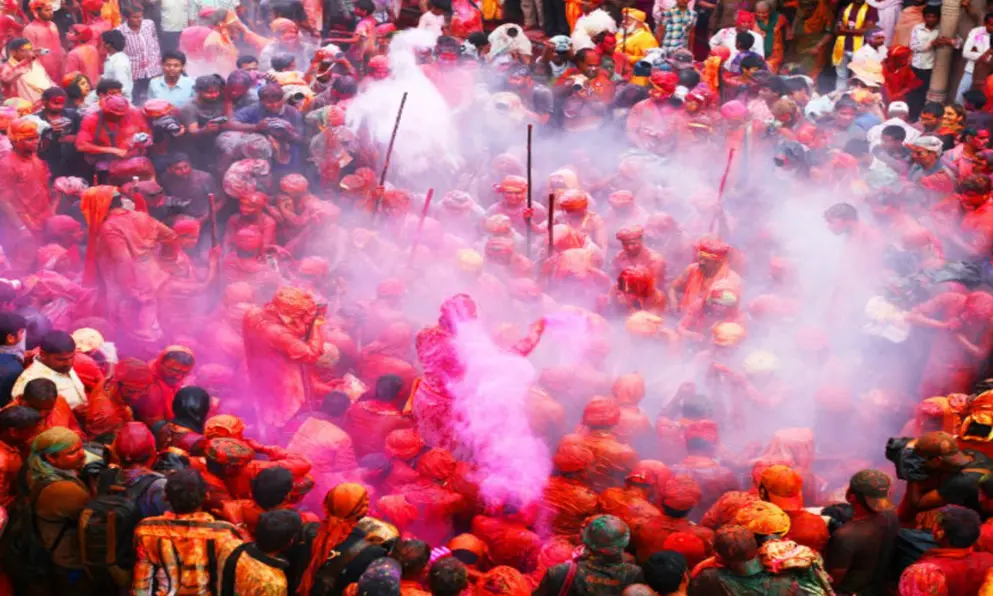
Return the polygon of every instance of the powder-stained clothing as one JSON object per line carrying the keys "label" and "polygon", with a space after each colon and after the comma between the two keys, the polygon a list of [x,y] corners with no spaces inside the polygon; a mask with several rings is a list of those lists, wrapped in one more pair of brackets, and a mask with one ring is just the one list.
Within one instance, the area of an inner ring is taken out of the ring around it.
{"label": "powder-stained clothing", "polygon": [[570,565],[576,565],[577,567],[572,586],[566,593],[570,596],[619,596],[627,586],[644,582],[644,574],[639,566],[618,561],[609,561],[590,556],[585,556],[573,563],[563,563],[550,568],[535,591],[533,596],[554,596],[559,595],[569,572]]}
{"label": "powder-stained clothing", "polygon": [[16,228],[22,224],[32,231],[39,232],[45,220],[54,215],[48,188],[50,173],[48,165],[36,155],[24,157],[11,150],[0,161],[0,210],[14,212],[22,222],[5,222],[4,227]]}
{"label": "powder-stained clothing", "polygon": [[598,495],[582,482],[574,479],[557,476],[549,478],[539,506],[539,515],[549,526],[554,535],[566,537],[573,541],[578,541],[583,523],[587,518],[595,514],[598,508]]}
{"label": "powder-stained clothing", "polygon": [[45,21],[35,20],[24,27],[23,37],[28,39],[35,49],[47,49],[48,53],[37,58],[52,81],[60,82],[65,71],[66,54],[62,45],[58,28],[53,21]]}
{"label": "powder-stained clothing", "polygon": [[217,566],[218,558],[226,542],[238,539],[235,527],[227,522],[217,521],[209,513],[176,514],[169,512],[164,515],[145,519],[136,528],[134,537],[137,559],[133,575],[132,596],[198,596],[213,593],[211,583],[212,579],[216,582],[220,573]]}
{"label": "powder-stained clothing", "polygon": [[56,566],[68,569],[78,569],[82,568],[77,530],[78,519],[91,495],[85,485],[79,479],[66,479],[47,483],[39,487],[31,486],[31,496],[34,500],[34,516],[43,546],[52,552],[52,560]]}
{"label": "powder-stained clothing", "polygon": [[0,507],[9,508],[18,494],[18,478],[21,467],[23,463],[23,458],[20,453],[19,450],[0,441]]}
{"label": "powder-stained clothing", "polygon": [[235,540],[227,540],[220,547],[218,558],[218,578],[217,591],[212,593],[221,596],[233,595],[242,596],[285,596],[288,592],[288,584],[285,571],[289,566],[287,561],[263,553],[255,543],[245,543]]}
{"label": "powder-stained clothing", "polygon": [[55,383],[59,396],[63,397],[71,408],[88,403],[85,389],[75,370],[71,368],[68,374],[55,371],[36,358],[18,379],[13,388],[11,393],[14,398],[22,396],[27,383],[33,380],[41,378],[48,379]]}

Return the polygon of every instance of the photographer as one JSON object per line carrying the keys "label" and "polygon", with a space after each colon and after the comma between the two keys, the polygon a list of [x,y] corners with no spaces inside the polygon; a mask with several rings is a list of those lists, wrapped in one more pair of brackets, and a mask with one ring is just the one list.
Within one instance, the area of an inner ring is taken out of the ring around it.
{"label": "photographer", "polygon": [[51,80],[45,70],[37,59],[46,50],[35,50],[29,40],[25,38],[15,38],[8,42],[3,64],[0,68],[0,87],[5,98],[19,97],[34,103],[40,101],[44,90],[56,86]]}
{"label": "photographer", "polygon": [[66,176],[79,176],[86,173],[85,169],[80,167],[77,162],[79,158],[74,146],[81,119],[77,111],[66,107],[68,98],[66,92],[58,87],[52,87],[42,92],[41,109],[34,114],[50,125],[43,134],[38,153],[39,157],[47,163],[53,177]]}
{"label": "photographer", "polygon": [[195,98],[181,107],[179,114],[181,123],[186,127],[188,139],[187,149],[195,164],[203,168],[214,162],[215,141],[218,135],[229,128],[226,108],[224,98],[225,80],[216,74],[196,77],[194,85]]}
{"label": "photographer", "polygon": [[235,113],[234,119],[229,125],[232,129],[244,132],[256,132],[267,136],[277,141],[274,169],[274,174],[280,175],[299,171],[302,166],[300,145],[302,141],[303,121],[299,112],[293,106],[285,104],[283,88],[275,84],[267,84],[259,92],[259,104],[244,108]]}

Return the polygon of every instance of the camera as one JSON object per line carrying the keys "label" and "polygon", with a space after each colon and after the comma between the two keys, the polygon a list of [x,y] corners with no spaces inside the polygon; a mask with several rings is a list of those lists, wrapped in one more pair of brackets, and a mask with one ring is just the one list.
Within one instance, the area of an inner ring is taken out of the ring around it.
{"label": "camera", "polygon": [[915,453],[913,447],[909,444],[915,440],[910,437],[893,437],[887,440],[885,452],[886,459],[894,463],[897,478],[906,481],[922,481],[928,479],[928,474],[924,466],[925,459]]}
{"label": "camera", "polygon": [[155,128],[173,136],[178,136],[182,131],[182,127],[176,118],[169,116],[165,116],[153,122]]}

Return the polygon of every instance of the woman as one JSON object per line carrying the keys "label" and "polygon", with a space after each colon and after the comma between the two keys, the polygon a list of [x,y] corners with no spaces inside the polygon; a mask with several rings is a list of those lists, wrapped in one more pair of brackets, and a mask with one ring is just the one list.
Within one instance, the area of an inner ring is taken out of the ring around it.
{"label": "woman", "polygon": [[86,101],[92,90],[91,82],[88,77],[79,72],[73,72],[64,76],[62,80],[62,86],[68,97],[70,103],[69,108],[80,109],[88,102]]}

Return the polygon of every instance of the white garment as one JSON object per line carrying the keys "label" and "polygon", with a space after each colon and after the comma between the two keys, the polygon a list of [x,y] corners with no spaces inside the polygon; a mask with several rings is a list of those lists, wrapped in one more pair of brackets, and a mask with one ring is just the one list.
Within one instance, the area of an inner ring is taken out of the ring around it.
{"label": "white garment", "polygon": [[161,3],[161,23],[162,31],[175,33],[180,32],[189,26],[190,6],[189,0],[168,0]]}
{"label": "white garment", "polygon": [[904,128],[906,134],[905,143],[911,142],[920,136],[920,132],[910,124],[899,118],[893,117],[869,129],[866,134],[866,138],[872,148],[881,143],[882,130],[889,126],[894,125]]}
{"label": "white garment", "polygon": [[979,59],[986,51],[990,49],[990,36],[984,25],[970,30],[966,38],[962,51],[963,58],[967,61],[963,72],[971,73],[974,71],[975,61]]}
{"label": "white garment", "polygon": [[39,358],[35,358],[31,365],[23,371],[14,384],[11,394],[14,398],[22,396],[27,383],[33,380],[41,378],[48,379],[54,382],[59,395],[63,397],[71,408],[87,404],[87,398],[83,384],[75,371],[70,369],[69,374],[60,373],[46,366]]}
{"label": "white garment", "polygon": [[909,46],[913,53],[911,61],[911,67],[923,70],[928,70],[933,69],[936,51],[933,45],[934,41],[939,37],[940,32],[937,27],[933,30],[927,29],[923,22],[915,26],[912,31]]}
{"label": "white garment", "polygon": [[122,83],[123,87],[122,94],[130,101],[132,97],[133,82],[132,75],[132,68],[130,58],[122,51],[121,51],[107,57],[104,64],[103,78],[108,79],[112,79]]}
{"label": "white garment", "polygon": [[[724,68],[730,69],[731,64],[735,58],[739,53],[736,48],[736,43],[737,31],[734,26],[719,30],[710,40],[709,45],[712,50],[722,46],[728,48],[730,52],[730,58],[725,61]],[[754,52],[764,58],[764,40],[763,35],[754,31],[750,31],[754,38],[754,41],[750,51]]]}
{"label": "white garment", "polygon": [[865,44],[854,53],[851,62],[855,64],[869,62],[881,64],[888,54],[888,49],[884,44],[877,48],[872,48],[869,44]]}
{"label": "white garment", "polygon": [[444,15],[436,15],[428,11],[421,15],[418,24],[418,29],[425,29],[433,32],[440,36],[443,34],[443,30],[445,23],[445,19]]}

